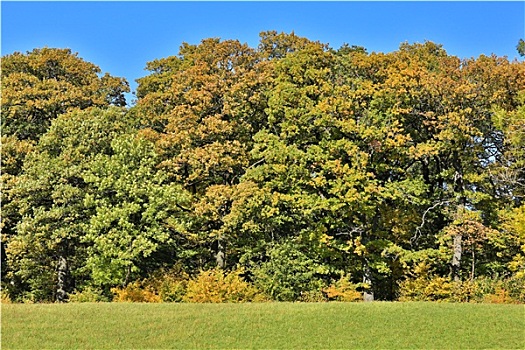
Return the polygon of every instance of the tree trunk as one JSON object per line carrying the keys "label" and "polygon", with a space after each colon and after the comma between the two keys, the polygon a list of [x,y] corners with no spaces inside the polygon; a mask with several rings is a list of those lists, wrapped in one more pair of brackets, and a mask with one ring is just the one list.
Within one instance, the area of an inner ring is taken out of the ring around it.
{"label": "tree trunk", "polygon": [[472,256],[471,273],[471,281],[473,281],[475,276],[475,254],[474,247],[472,247]]}
{"label": "tree trunk", "polygon": [[462,235],[458,233],[458,234],[454,235],[453,249],[452,270],[452,276],[455,282],[456,281],[460,281],[460,269],[461,265],[462,249]]}
{"label": "tree trunk", "polygon": [[59,302],[65,302],[67,297],[66,289],[67,269],[67,263],[66,259],[62,254],[58,259],[57,269],[58,271],[58,280],[56,296],[56,301]]}
{"label": "tree trunk", "polygon": [[222,239],[218,239],[217,242],[217,248],[216,259],[217,267],[221,268],[221,269],[225,267],[225,243]]}
{"label": "tree trunk", "polygon": [[[463,177],[463,169],[461,161],[459,154],[456,149],[453,153],[453,166],[455,170],[454,179],[454,191],[460,195],[459,201],[460,207],[459,209],[464,210],[467,204],[467,200],[465,194],[464,184]],[[455,281],[461,281],[460,272],[462,253],[462,237],[461,233],[457,233],[454,235],[453,250],[454,250],[452,262],[452,276]]]}
{"label": "tree trunk", "polygon": [[372,289],[372,279],[370,267],[368,266],[368,262],[365,262],[365,264],[363,270],[363,283],[365,283],[369,285],[369,289],[365,290],[363,296],[363,298],[365,302],[369,302],[374,301],[374,295]]}

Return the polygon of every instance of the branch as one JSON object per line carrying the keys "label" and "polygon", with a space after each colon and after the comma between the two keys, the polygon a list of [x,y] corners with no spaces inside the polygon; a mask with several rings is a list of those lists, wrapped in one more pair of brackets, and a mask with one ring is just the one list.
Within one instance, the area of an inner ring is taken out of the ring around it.
{"label": "branch", "polygon": [[183,207],[177,203],[175,205],[180,209],[186,212],[192,212],[191,210]]}
{"label": "branch", "polygon": [[436,203],[430,207],[426,209],[424,213],[423,212],[422,220],[421,224],[416,228],[416,234],[410,239],[411,245],[414,245],[417,241],[421,235],[421,230],[424,226],[426,222],[426,215],[432,210],[439,206],[445,205],[451,203],[447,200],[444,200]]}
{"label": "branch", "polygon": [[265,160],[264,156],[263,158],[254,163],[247,168],[248,169],[252,168],[265,161]]}
{"label": "branch", "polygon": [[344,235],[348,235],[352,236],[352,234],[357,233],[363,233],[364,230],[362,226],[354,226],[350,231],[346,231],[335,233],[335,236]]}

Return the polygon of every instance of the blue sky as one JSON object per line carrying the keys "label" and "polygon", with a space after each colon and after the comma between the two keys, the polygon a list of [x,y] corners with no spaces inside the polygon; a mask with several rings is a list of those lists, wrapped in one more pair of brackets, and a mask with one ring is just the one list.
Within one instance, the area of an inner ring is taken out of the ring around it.
{"label": "blue sky", "polygon": [[105,72],[127,78],[133,89],[137,86],[134,80],[148,73],[144,70],[146,62],[176,54],[182,42],[197,44],[203,38],[218,37],[225,39],[236,39],[253,47],[257,47],[260,31],[271,30],[289,32],[338,47],[344,43],[363,46],[370,51],[390,52],[397,49],[401,42],[423,42],[427,40],[442,44],[449,54],[465,58],[493,53],[513,59],[518,57],[515,47],[520,38],[525,38],[525,1],[503,2],[421,2],[417,1],[401,2],[358,2],[354,1],[338,2],[281,2],[277,1],[265,2],[123,2],[20,2],[1,1],[1,54],[5,55],[17,51],[22,52],[45,46],[71,49],[84,59],[98,65]]}

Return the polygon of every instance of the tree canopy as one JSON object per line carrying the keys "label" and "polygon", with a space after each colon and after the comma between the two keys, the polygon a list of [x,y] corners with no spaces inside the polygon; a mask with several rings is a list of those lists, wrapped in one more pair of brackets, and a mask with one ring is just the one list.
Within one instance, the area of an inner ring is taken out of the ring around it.
{"label": "tree canopy", "polygon": [[449,55],[441,45],[431,42],[401,44],[396,52],[370,53],[363,47],[345,45],[338,49],[293,34],[261,32],[259,47],[253,48],[236,40],[204,39],[198,44],[183,44],[177,54],[147,63],[148,76],[138,79],[136,106],[126,108],[123,93],[130,90],[124,79],[101,74],[100,69],[67,50],[46,48],[2,57],[2,183],[3,189],[2,282],[12,300],[65,301],[69,294],[90,290],[108,297],[114,287],[125,287],[171,269],[181,276],[195,276],[203,270],[241,271],[244,278],[274,300],[305,300],[320,295],[351,295],[340,291],[352,285],[368,299],[392,300],[413,293],[420,281],[473,281],[477,278],[517,279],[524,283],[525,273],[525,142],[525,63],[491,55],[465,59]]}

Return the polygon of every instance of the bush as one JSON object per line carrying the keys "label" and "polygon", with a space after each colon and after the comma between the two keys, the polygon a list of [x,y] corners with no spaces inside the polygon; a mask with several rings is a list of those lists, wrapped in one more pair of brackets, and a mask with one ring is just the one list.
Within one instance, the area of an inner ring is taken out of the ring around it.
{"label": "bush", "polygon": [[166,278],[160,282],[157,288],[159,294],[163,302],[179,302],[183,301],[183,298],[186,292],[187,284],[187,280],[181,280],[170,278]]}
{"label": "bush", "polygon": [[5,289],[0,289],[0,295],[1,303],[4,304],[8,304],[12,303],[12,302],[9,296],[4,290]]}
{"label": "bush", "polygon": [[145,289],[139,281],[129,284],[123,288],[114,288],[110,290],[115,294],[113,301],[120,302],[138,302],[157,303],[162,301],[161,297],[155,291],[148,288]]}
{"label": "bush", "polygon": [[477,302],[498,303],[525,303],[525,277],[518,275],[505,279],[500,279],[496,280],[488,278],[482,278],[476,279],[476,292],[475,298]]}
{"label": "bush", "polygon": [[399,301],[440,301],[463,302],[510,303],[525,303],[525,278],[516,276],[506,279],[492,279],[485,277],[481,277],[471,281],[471,280],[455,282],[449,278],[439,277],[429,277],[423,276],[412,279],[408,279],[400,283],[400,292]]}
{"label": "bush", "polygon": [[516,302],[509,293],[509,292],[504,289],[500,287],[498,287],[494,293],[490,294],[484,296],[483,302],[490,303],[505,304],[512,303],[516,303]]}
{"label": "bush", "polygon": [[110,300],[106,297],[106,295],[105,297],[101,291],[90,287],[88,287],[80,291],[78,291],[74,293],[69,294],[69,301],[72,302],[106,302]]}
{"label": "bush", "polygon": [[181,266],[175,266],[168,270],[162,269],[153,274],[153,276],[142,283],[143,287],[153,290],[160,296],[163,302],[181,302],[186,292],[187,285],[189,278],[188,274],[182,270]]}
{"label": "bush", "polygon": [[343,277],[334,284],[323,290],[329,300],[348,302],[363,301],[362,292],[357,291],[358,285],[351,282],[350,276],[345,276],[347,277]]}
{"label": "bush", "polygon": [[220,269],[213,269],[211,270],[203,271],[197,276],[188,282],[186,292],[183,300],[187,302],[200,303],[245,302],[250,302],[265,301],[266,299],[254,286],[243,280],[240,276],[241,271],[236,271],[226,274]]}
{"label": "bush", "polygon": [[253,264],[250,270],[255,286],[273,299],[279,301],[299,301],[306,298],[310,298],[317,293],[321,293],[322,288],[326,286],[323,281],[319,276],[324,271],[321,265],[301,251],[301,247],[293,242],[284,242],[273,247],[267,252],[268,260],[257,264]]}
{"label": "bush", "polygon": [[155,272],[148,278],[141,281],[136,281],[123,288],[113,288],[111,291],[115,294],[114,301],[127,302],[182,302],[185,294],[189,276],[184,272],[180,266],[176,265],[168,270],[164,269],[160,269]]}
{"label": "bush", "polygon": [[328,300],[322,290],[314,290],[313,291],[309,291],[301,292],[301,294],[298,300],[298,301],[303,302],[325,302]]}

